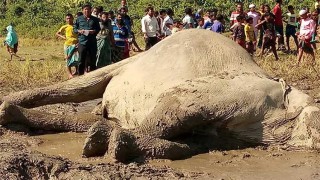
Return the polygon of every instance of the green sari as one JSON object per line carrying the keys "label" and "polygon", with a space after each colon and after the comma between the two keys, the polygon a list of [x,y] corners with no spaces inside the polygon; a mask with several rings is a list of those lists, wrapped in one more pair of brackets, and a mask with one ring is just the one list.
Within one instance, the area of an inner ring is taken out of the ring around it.
{"label": "green sari", "polygon": [[112,30],[111,23],[107,22],[106,23],[100,22],[101,31],[98,34],[96,38],[97,38],[97,57],[96,64],[97,68],[100,68],[111,64],[112,62],[112,50],[110,37],[110,33],[112,33]]}

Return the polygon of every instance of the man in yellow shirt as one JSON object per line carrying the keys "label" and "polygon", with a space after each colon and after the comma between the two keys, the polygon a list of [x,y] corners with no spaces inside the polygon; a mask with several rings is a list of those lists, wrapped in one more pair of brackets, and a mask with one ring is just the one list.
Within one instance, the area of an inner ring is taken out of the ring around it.
{"label": "man in yellow shirt", "polygon": [[57,36],[65,40],[64,46],[64,50],[65,58],[67,62],[67,69],[68,77],[72,79],[73,75],[71,71],[71,67],[74,66],[75,66],[77,70],[79,56],[77,50],[78,36],[77,34],[73,32],[73,15],[71,14],[67,14],[66,17],[66,25],[64,25],[60,28],[56,34],[56,36]]}
{"label": "man in yellow shirt", "polygon": [[246,48],[248,52],[252,55],[253,55],[254,49],[254,45],[256,41],[256,38],[253,25],[253,18],[251,17],[247,17],[246,20],[246,24],[244,30],[245,30],[246,42]]}

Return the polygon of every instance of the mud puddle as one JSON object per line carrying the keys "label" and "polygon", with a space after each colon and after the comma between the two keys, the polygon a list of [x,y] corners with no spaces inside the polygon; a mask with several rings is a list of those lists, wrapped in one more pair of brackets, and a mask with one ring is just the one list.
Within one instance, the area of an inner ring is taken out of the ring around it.
{"label": "mud puddle", "polygon": [[218,179],[293,179],[320,179],[320,154],[316,152],[300,152],[273,150],[261,150],[251,148],[243,150],[217,151],[198,155],[185,160],[170,161],[164,160],[154,160],[149,163],[156,166],[161,166],[166,165],[174,169],[201,172],[211,174]]}
{"label": "mud puddle", "polygon": [[[166,166],[178,170],[211,174],[211,177],[215,179],[300,179],[320,179],[320,154],[317,152],[309,151],[309,152],[274,150],[275,149],[263,150],[252,148],[248,148],[248,149],[224,151],[216,151],[195,156],[188,159],[175,161],[165,160],[152,160],[148,163],[158,167],[162,167]],[[97,158],[82,158],[81,155],[82,146],[86,135],[83,133],[62,133],[58,134],[51,134],[36,136],[35,137],[40,139],[43,142],[38,146],[33,149],[42,153],[50,155],[59,156],[78,162],[83,162],[95,164],[112,162],[111,160],[105,157]]]}
{"label": "mud puddle", "polygon": [[58,156],[72,160],[77,160],[81,159],[81,152],[84,141],[84,140],[86,136],[84,133],[61,133],[57,134],[49,134],[34,136],[32,136],[39,139],[43,142],[38,146],[33,149],[36,150],[45,154]]}
{"label": "mud puddle", "polygon": [[83,158],[82,155],[82,150],[86,135],[85,133],[79,133],[70,132],[66,133],[51,134],[32,136],[35,138],[40,139],[42,143],[41,143],[37,146],[31,149],[51,156],[59,156],[63,158],[66,158],[72,161],[82,163],[89,163],[93,164],[106,163],[112,162],[113,161],[107,158],[108,157],[87,158]]}

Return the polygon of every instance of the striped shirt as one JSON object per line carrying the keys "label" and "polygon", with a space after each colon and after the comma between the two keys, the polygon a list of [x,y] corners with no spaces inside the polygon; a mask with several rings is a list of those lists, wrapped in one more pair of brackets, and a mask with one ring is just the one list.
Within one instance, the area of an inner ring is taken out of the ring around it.
{"label": "striped shirt", "polygon": [[115,41],[115,45],[118,47],[125,47],[126,43],[126,39],[128,38],[128,29],[124,26],[120,28],[118,26],[114,26],[113,29],[114,37]]}

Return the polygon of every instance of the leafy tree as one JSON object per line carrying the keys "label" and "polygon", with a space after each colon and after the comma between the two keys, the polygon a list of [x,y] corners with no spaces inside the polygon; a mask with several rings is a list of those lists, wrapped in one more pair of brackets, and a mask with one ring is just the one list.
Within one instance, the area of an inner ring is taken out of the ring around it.
{"label": "leafy tree", "polygon": [[[116,11],[119,7],[121,0],[44,0],[2,0],[0,3],[0,26],[1,30],[11,22],[15,25],[19,35],[21,36],[33,38],[53,38],[56,31],[64,22],[64,17],[66,13],[71,13],[75,14],[76,12],[81,10],[81,6],[86,3],[90,3],[94,6],[103,6],[107,10],[112,10]],[[136,32],[140,32],[140,19],[144,16],[145,12],[144,11],[148,4],[150,4],[159,10],[159,9],[172,8],[175,13],[175,18],[182,18],[184,15],[184,9],[187,7],[191,7],[195,10],[200,8],[205,9],[210,9],[215,8],[219,10],[219,12],[229,17],[229,13],[235,9],[235,1],[243,1],[245,7],[252,3],[258,5],[265,3],[269,4],[271,7],[275,4],[273,0],[127,0],[130,16],[133,17],[135,27],[132,29]],[[296,7],[297,11],[303,7],[309,7],[313,8],[314,0],[284,0],[284,11],[286,10],[286,6],[290,4]]]}

